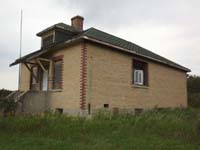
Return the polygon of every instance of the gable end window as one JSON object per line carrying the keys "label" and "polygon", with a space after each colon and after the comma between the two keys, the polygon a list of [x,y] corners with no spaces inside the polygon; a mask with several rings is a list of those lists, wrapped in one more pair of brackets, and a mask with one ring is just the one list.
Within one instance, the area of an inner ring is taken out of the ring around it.
{"label": "gable end window", "polygon": [[62,89],[62,81],[63,83],[62,78],[63,74],[62,76],[63,70],[63,59],[61,58],[58,59],[58,56],[56,60],[56,57],[53,62],[53,89]]}
{"label": "gable end window", "polygon": [[146,62],[144,62],[137,60],[133,60],[133,77],[132,75],[133,80],[132,80],[134,85],[147,86],[148,86],[148,66]]}
{"label": "gable end window", "polygon": [[42,47],[47,47],[52,45],[53,43],[53,35],[52,35],[45,37],[42,42]]}

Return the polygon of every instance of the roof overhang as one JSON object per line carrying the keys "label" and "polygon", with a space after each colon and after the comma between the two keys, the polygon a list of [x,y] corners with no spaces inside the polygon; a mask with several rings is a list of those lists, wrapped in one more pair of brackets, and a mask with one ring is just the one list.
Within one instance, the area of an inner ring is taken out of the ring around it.
{"label": "roof overhang", "polygon": [[44,49],[41,49],[37,51],[24,56],[21,58],[16,59],[14,62],[9,65],[10,67],[16,65],[20,63],[24,63],[29,62],[34,59],[39,57],[43,55],[51,52],[55,50],[57,50],[66,46],[70,46],[70,45],[80,41],[84,39],[81,37],[77,37],[79,38],[74,38],[63,43],[57,44],[52,47]]}
{"label": "roof overhang", "polygon": [[93,38],[91,38],[87,36],[83,36],[84,39],[97,43],[110,47],[120,50],[124,52],[125,52],[135,55],[140,56],[144,58],[150,59],[150,60],[164,64],[177,69],[187,72],[191,72],[191,70],[185,67],[179,65],[179,66],[169,63],[163,61],[147,56],[137,53],[131,50],[125,49],[118,46],[114,45],[101,41],[97,40]]}
{"label": "roof overhang", "polygon": [[63,43],[58,44],[53,47],[43,50],[39,50],[30,54],[27,55],[19,59],[18,59],[14,62],[9,65],[12,66],[13,66],[17,64],[29,61],[40,56],[53,50],[55,50],[64,47],[73,43],[76,42],[83,40],[86,40],[103,45],[116,49],[120,50],[120,51],[129,53],[130,54],[139,56],[156,62],[167,65],[168,66],[173,67],[173,68],[181,70],[185,72],[191,72],[191,70],[187,68],[177,64],[178,65],[171,64],[173,63],[168,63],[154,58],[137,53],[131,50],[122,48],[118,46],[107,43],[93,38],[91,38],[87,36],[80,36],[76,38],[74,38]]}

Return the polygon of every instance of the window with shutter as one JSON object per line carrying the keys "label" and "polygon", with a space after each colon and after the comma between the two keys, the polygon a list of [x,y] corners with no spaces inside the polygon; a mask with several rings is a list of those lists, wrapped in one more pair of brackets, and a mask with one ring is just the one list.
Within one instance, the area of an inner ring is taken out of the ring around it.
{"label": "window with shutter", "polygon": [[140,61],[136,60],[133,60],[133,78],[132,76],[133,80],[133,84],[138,85],[143,85],[148,86],[148,72],[147,63],[145,62]]}
{"label": "window with shutter", "polygon": [[52,45],[53,43],[53,35],[49,35],[51,36],[48,36],[44,38],[42,43],[42,47],[47,47]]}
{"label": "window with shutter", "polygon": [[62,69],[63,65],[62,67],[63,63],[63,60],[62,59],[60,60],[55,60],[53,64],[53,89],[62,89],[62,71],[63,67]]}

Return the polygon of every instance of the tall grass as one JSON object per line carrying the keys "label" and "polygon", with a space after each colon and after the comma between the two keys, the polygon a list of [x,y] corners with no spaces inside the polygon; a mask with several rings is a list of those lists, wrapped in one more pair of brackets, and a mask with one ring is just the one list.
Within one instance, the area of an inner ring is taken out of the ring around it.
{"label": "tall grass", "polygon": [[155,110],[145,112],[140,115],[134,116],[126,114],[120,115],[98,114],[91,119],[80,117],[71,117],[63,115],[58,115],[50,113],[46,113],[43,115],[39,115],[33,116],[29,115],[19,116],[12,117],[0,118],[0,132],[23,134],[23,135],[30,134],[35,136],[39,136],[57,139],[64,140],[72,141],[76,140],[77,141],[90,142],[94,141],[97,136],[99,140],[107,138],[111,141],[114,140],[123,140],[123,138],[128,138],[134,136],[140,136],[144,134],[160,136],[164,138],[171,138],[183,140],[189,142],[196,143],[200,143],[200,110],[194,109],[175,109],[173,110],[163,110],[159,111]]}

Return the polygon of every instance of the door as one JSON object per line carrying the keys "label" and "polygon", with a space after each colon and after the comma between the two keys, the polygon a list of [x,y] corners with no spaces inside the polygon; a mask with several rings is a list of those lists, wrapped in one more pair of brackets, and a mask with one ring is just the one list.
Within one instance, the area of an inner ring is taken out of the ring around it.
{"label": "door", "polygon": [[42,91],[47,91],[48,89],[48,72],[47,71],[43,71],[42,80]]}

